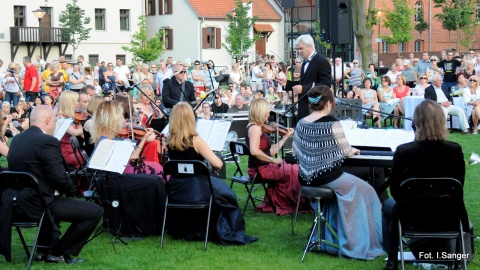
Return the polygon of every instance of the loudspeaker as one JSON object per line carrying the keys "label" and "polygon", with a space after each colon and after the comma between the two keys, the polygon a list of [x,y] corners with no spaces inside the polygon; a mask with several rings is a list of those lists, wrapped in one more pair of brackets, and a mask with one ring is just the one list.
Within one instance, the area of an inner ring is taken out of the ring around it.
{"label": "loudspeaker", "polygon": [[332,45],[336,45],[347,44],[352,43],[352,20],[350,0],[331,0],[329,1],[330,29],[330,40]]}
{"label": "loudspeaker", "polygon": [[323,5],[318,6],[320,13],[319,11],[320,17],[320,37],[322,41],[330,43],[330,35],[331,37],[330,28],[330,1],[332,0],[328,0],[321,4]]}
{"label": "loudspeaker", "polygon": [[282,0],[282,7],[285,8],[291,8],[295,7],[295,0]]}

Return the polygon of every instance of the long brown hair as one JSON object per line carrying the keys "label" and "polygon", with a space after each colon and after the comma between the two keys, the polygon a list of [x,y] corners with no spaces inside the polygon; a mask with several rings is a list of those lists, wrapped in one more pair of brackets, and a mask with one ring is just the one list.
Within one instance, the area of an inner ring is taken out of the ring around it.
{"label": "long brown hair", "polygon": [[416,107],[414,114],[414,122],[416,129],[416,141],[423,141],[446,140],[448,135],[446,128],[446,120],[444,114],[440,105],[435,102],[431,100],[425,100]]}
{"label": "long brown hair", "polygon": [[169,135],[167,141],[169,148],[180,151],[184,151],[188,148],[193,146],[192,138],[199,135],[196,131],[196,126],[195,117],[192,108],[188,103],[180,102],[174,106],[170,116],[169,127]]}

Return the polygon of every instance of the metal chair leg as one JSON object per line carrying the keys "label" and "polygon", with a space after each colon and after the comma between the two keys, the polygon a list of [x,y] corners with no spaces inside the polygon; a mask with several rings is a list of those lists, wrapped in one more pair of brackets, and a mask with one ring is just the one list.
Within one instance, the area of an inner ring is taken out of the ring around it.
{"label": "metal chair leg", "polygon": [[210,197],[209,207],[208,212],[207,222],[206,233],[204,245],[204,251],[206,250],[208,242],[209,228],[211,214],[212,206],[212,197]]}
{"label": "metal chair leg", "polygon": [[309,248],[313,243],[312,244],[310,243],[313,237],[315,230],[315,229],[319,230],[318,222],[318,218],[316,217],[315,217],[313,226],[312,227],[309,239],[308,238],[307,244],[304,251],[301,261],[302,262],[303,262],[307,252],[308,252]]}
{"label": "metal chair leg", "polygon": [[404,252],[403,247],[402,234],[402,229],[400,219],[398,222],[399,235],[400,253],[401,265],[401,269],[404,270]]}
{"label": "metal chair leg", "polygon": [[167,209],[168,209],[167,204],[168,206],[168,196],[166,197],[165,210],[163,220],[161,235],[160,246],[161,249],[163,249],[163,245],[164,235],[166,223]]}
{"label": "metal chair leg", "polygon": [[301,197],[301,189],[300,189],[297,200],[296,209],[295,213],[292,220],[292,235],[294,235],[294,228],[296,224],[297,218],[299,207],[299,205]]}

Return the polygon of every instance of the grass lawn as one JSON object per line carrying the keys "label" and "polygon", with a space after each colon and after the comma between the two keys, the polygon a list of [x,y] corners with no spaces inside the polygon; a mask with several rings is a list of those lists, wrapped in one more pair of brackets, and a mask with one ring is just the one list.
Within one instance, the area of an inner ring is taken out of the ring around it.
{"label": "grass lawn", "polygon": [[[260,241],[244,246],[230,246],[226,247],[210,242],[206,251],[202,250],[203,242],[190,242],[174,240],[166,236],[163,250],[159,248],[159,236],[154,236],[135,241],[128,241],[128,247],[119,243],[115,244],[118,254],[115,254],[109,242],[107,234],[103,234],[93,241],[86,245],[79,257],[87,261],[83,263],[69,266],[68,269],[381,269],[384,264],[384,256],[371,261],[363,261],[348,259],[341,259],[332,255],[308,253],[304,263],[299,263],[307,240],[309,231],[313,218],[313,213],[300,214],[294,236],[291,233],[291,216],[280,217],[273,214],[255,213],[250,205],[245,216],[247,230],[247,234],[258,237]],[[471,220],[478,231],[480,224],[480,185],[479,181],[480,165],[467,165],[465,188],[465,203]],[[14,233],[12,247],[13,263],[7,263],[2,257],[0,261],[0,269],[25,269],[27,260],[16,233]],[[460,143],[463,149],[466,162],[473,152],[480,154],[480,137],[472,135],[465,135],[455,132],[450,135],[450,140]],[[32,269],[64,269],[68,267],[63,264],[52,264],[33,262]],[[243,186],[238,185],[233,187],[238,197],[239,204],[243,205],[246,195]],[[227,164],[227,183],[234,170],[234,164]],[[474,259],[469,265],[469,269],[480,269],[478,259]],[[414,269],[413,265],[408,263],[406,269]],[[5,158],[1,157],[0,163],[5,166]],[[475,250],[479,250],[480,244],[475,242]],[[26,234],[32,236],[33,230]],[[246,167],[246,160],[241,163]],[[63,226],[63,231],[69,226]]]}

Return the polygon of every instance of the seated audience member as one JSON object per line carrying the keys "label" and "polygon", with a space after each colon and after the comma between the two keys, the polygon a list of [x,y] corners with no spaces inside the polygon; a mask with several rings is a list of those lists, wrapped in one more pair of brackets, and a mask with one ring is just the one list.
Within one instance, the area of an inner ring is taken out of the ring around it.
{"label": "seated audience member", "polygon": [[207,102],[205,102],[201,105],[202,107],[202,112],[199,116],[199,118],[207,120],[209,120],[214,117],[213,116],[211,105]]}
{"label": "seated audience member", "polygon": [[[56,113],[46,106],[37,106],[33,111],[31,117],[31,127],[27,130],[13,139],[7,158],[9,170],[30,172],[37,178],[39,187],[42,194],[32,195],[31,191],[24,193],[11,190],[4,193],[4,197],[16,197],[22,211],[16,214],[32,217],[39,217],[40,212],[38,196],[42,196],[46,203],[48,210],[43,222],[38,241],[38,245],[51,247],[51,249],[38,247],[36,257],[49,262],[57,262],[74,263],[78,261],[70,257],[78,255],[96,227],[102,216],[101,207],[94,203],[71,198],[75,192],[74,186],[65,170],[60,143],[53,135],[55,131],[56,121]],[[60,222],[72,222],[61,239],[59,237],[61,233],[59,227]]]}
{"label": "seated audience member", "polygon": [[472,118],[473,128],[473,134],[476,135],[478,134],[478,124],[480,117],[480,94],[479,79],[477,75],[474,75],[469,78],[469,87],[463,90],[463,95],[466,106],[466,112],[467,118]]}
{"label": "seated audience member", "polygon": [[419,77],[419,83],[417,83],[414,89],[413,91],[412,89],[412,95],[415,96],[424,96],[425,90],[428,86],[430,86],[428,78],[426,74],[422,73]]}
{"label": "seated audience member", "polygon": [[406,85],[406,77],[402,74],[401,74],[396,77],[396,81],[397,85],[393,88],[393,90],[396,96],[400,101],[397,105],[397,110],[398,108],[399,115],[405,115],[404,106],[404,98],[411,95],[411,91],[409,86]]}
{"label": "seated audience member", "polygon": [[243,97],[239,94],[235,96],[235,104],[228,109],[227,113],[236,113],[244,111],[244,112],[248,112],[249,108],[248,106],[243,103]]}
{"label": "seated audience member", "polygon": [[229,107],[226,103],[223,103],[220,95],[216,93],[214,101],[211,106],[211,109],[214,114],[222,113],[226,113],[228,111]]}
{"label": "seated audience member", "polygon": [[[197,133],[195,119],[191,106],[182,102],[173,107],[169,123],[169,135],[167,143],[169,158],[173,160],[188,160],[208,161],[215,170],[219,170],[223,165],[222,161],[217,157],[202,138]],[[246,235],[245,230],[245,222],[238,206],[235,193],[221,180],[215,177],[211,177],[214,195],[215,199],[214,206],[217,210],[215,215],[211,219],[213,237],[223,245],[238,244],[248,244],[258,239]],[[169,180],[170,201],[194,202],[201,201],[208,199],[204,186],[198,186],[199,182],[192,178],[202,176],[183,177],[172,175]],[[204,238],[204,229],[192,229],[192,224],[184,225],[184,222],[179,222],[178,215],[176,221],[168,224],[167,231],[171,235],[188,239]],[[185,222],[190,222],[193,220],[189,219]]]}
{"label": "seated audience member", "polygon": [[453,99],[448,90],[447,87],[443,86],[443,79],[439,74],[435,74],[433,78],[433,84],[426,88],[424,97],[427,99],[432,100],[440,104],[444,115],[446,120],[447,115],[453,115],[458,116],[460,128],[464,134],[468,133],[469,125],[465,115],[465,111],[457,106],[453,105]]}
{"label": "seated audience member", "polygon": [[[373,187],[363,180],[349,173],[343,171],[341,164],[345,158],[359,153],[358,149],[351,147],[345,139],[345,135],[339,121],[330,115],[335,106],[333,94],[329,87],[321,85],[313,88],[306,93],[310,104],[311,114],[300,120],[297,125],[293,143],[293,147],[299,162],[299,180],[301,185],[326,188],[334,190],[336,195],[336,202],[327,206],[328,210],[323,209],[327,213],[326,219],[337,227],[339,249],[327,247],[327,251],[352,258],[361,259],[372,259],[383,254],[380,218],[381,214],[381,204]],[[326,234],[325,239],[333,239],[330,230],[322,228]],[[313,204],[314,209],[317,204]]]}
{"label": "seated audience member", "polygon": [[[360,92],[360,98],[362,101],[362,107],[367,110],[362,110],[363,113],[368,113],[373,115],[373,124],[377,124],[377,127],[381,127],[380,115],[378,112],[374,112],[380,110],[380,109],[378,101],[377,93],[375,90],[371,89],[372,84],[372,80],[369,78],[365,78],[363,82],[363,88]],[[371,109],[374,110],[374,111],[367,111]]]}
{"label": "seated audience member", "polygon": [[272,86],[273,87],[268,87],[268,91],[267,100],[271,105],[275,105],[277,103],[281,101],[279,97],[274,91],[274,87]]}
{"label": "seated audience member", "polygon": [[12,121],[12,122],[16,129],[20,131],[21,132],[29,128],[29,117],[31,109],[30,105],[25,101],[21,99],[16,107],[11,109]]}
{"label": "seated audience member", "polygon": [[2,102],[1,116],[4,120],[4,122],[2,126],[2,137],[5,136],[9,138],[10,138],[20,133],[20,132],[13,124],[13,118],[11,114],[11,107],[9,102],[7,101],[3,101],[5,102]]}
{"label": "seated audience member", "polygon": [[[400,185],[406,180],[413,177],[419,177],[423,178],[434,177],[451,177],[458,180],[463,184],[465,177],[465,164],[462,149],[460,145],[453,142],[447,141],[446,119],[443,115],[441,105],[431,100],[426,100],[416,107],[414,114],[414,123],[416,127],[416,141],[398,146],[393,157],[390,191],[393,198],[384,202],[382,210],[383,248],[388,254],[388,260],[383,270],[397,269],[397,255],[399,242],[398,229],[398,223],[395,217],[396,206],[396,201],[398,198]],[[432,243],[436,239],[429,239],[424,244]],[[468,226],[468,223],[463,225]]]}
{"label": "seated audience member", "polygon": [[[268,118],[270,114],[270,105],[265,99],[254,99],[249,112],[249,123],[247,126],[247,132],[246,143],[249,147],[254,160],[248,160],[248,175],[253,178],[257,172],[254,167],[254,162],[256,162],[262,178],[271,181],[267,190],[275,206],[277,215],[284,215],[291,214],[295,212],[300,185],[298,181],[298,165],[285,163],[281,157],[274,158],[275,155],[279,154],[286,141],[294,132],[293,128],[288,128],[288,133],[274,145],[269,135],[262,131],[262,126]],[[273,212],[272,206],[268,203],[264,203],[260,206],[255,209],[262,212]],[[309,206],[302,198],[300,210],[308,210]],[[264,200],[268,201],[266,195]]]}
{"label": "seated audience member", "polygon": [[[395,115],[399,115],[398,108],[396,107],[399,102],[399,100],[396,96],[395,92],[390,88],[390,78],[386,76],[383,76],[381,82],[381,86],[379,86],[377,91],[378,95],[378,99],[380,102],[380,110],[384,113],[388,114],[392,114],[392,111]],[[398,118],[394,118],[394,128],[398,128]],[[382,115],[383,119],[389,117],[386,115]]]}

